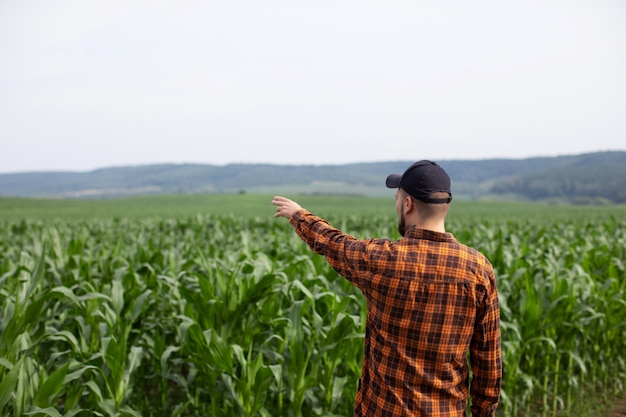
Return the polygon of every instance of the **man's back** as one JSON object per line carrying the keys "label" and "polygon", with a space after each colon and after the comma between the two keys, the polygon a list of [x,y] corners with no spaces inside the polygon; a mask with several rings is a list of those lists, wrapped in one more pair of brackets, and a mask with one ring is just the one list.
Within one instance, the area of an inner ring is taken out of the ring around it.
{"label": "man's back", "polygon": [[[356,400],[355,415],[464,416],[468,394],[468,374],[467,354],[474,338],[494,338],[500,335],[494,330],[499,320],[495,283],[491,266],[483,255],[459,243],[449,234],[411,228],[401,241],[371,240],[367,247],[369,271],[356,274],[353,281],[363,292],[367,299],[368,312],[363,371]],[[492,374],[493,386],[499,381],[500,369],[483,369],[479,374]],[[485,322],[490,332],[474,332],[477,319]],[[496,391],[490,396],[497,401]],[[486,360],[482,365],[495,363]],[[490,341],[499,344],[499,339]]]}

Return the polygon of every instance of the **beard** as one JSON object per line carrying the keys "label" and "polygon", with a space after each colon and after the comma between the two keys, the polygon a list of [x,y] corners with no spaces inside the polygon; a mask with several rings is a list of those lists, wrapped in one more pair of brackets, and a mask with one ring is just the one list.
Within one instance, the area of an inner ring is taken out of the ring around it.
{"label": "beard", "polygon": [[398,228],[398,231],[401,236],[404,237],[406,230],[406,226],[405,217],[403,213],[401,213],[397,228]]}

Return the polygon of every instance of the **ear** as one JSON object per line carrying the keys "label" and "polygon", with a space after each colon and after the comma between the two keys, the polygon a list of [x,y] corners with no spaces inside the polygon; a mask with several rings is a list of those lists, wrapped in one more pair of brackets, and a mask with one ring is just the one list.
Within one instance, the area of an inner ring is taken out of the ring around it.
{"label": "ear", "polygon": [[406,216],[408,214],[415,208],[415,204],[414,202],[410,195],[406,194],[405,195],[402,204],[402,210]]}

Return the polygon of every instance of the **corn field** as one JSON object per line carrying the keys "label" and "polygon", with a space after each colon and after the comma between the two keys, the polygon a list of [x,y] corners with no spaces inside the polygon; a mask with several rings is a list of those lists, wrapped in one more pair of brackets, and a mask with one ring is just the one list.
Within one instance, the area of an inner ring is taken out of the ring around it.
{"label": "corn field", "polygon": [[[77,221],[7,220],[0,225],[0,416],[351,416],[363,353],[365,306],[361,294],[299,240],[285,220],[199,215],[184,218],[131,220],[123,218]],[[476,247],[492,261],[497,275],[501,304],[504,377],[499,416],[579,416],[623,393],[626,374],[626,220],[614,217],[599,220],[550,222],[517,220],[451,221],[447,228],[461,241]],[[395,219],[390,216],[344,216],[334,223],[357,237],[395,236]]]}

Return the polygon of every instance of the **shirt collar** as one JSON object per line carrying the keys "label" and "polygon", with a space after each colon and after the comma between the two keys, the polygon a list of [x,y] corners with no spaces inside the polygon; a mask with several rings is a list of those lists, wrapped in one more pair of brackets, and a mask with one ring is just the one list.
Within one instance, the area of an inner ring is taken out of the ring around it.
{"label": "shirt collar", "polygon": [[442,242],[455,242],[456,240],[452,233],[443,233],[425,229],[421,229],[414,226],[409,226],[405,233],[405,238],[421,239]]}

